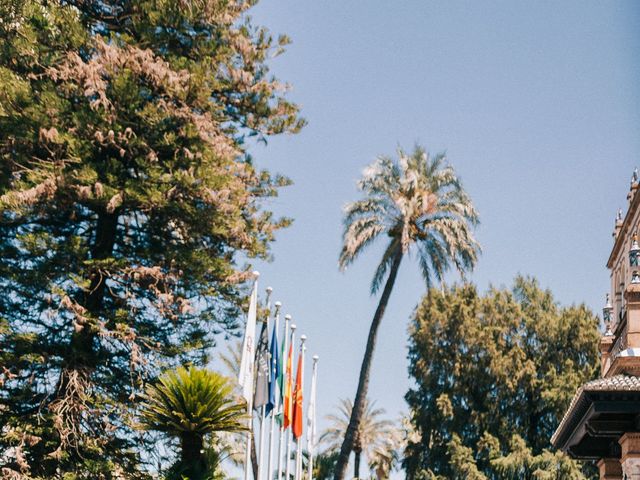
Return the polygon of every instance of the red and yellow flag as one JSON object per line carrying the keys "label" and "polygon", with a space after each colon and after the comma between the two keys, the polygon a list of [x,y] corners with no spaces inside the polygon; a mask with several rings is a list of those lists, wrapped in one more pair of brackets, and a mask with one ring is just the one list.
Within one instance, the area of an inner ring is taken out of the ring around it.
{"label": "red and yellow flag", "polygon": [[296,381],[293,397],[293,425],[292,429],[294,438],[297,440],[302,436],[303,428],[303,396],[302,373],[302,352],[300,352],[297,364]]}
{"label": "red and yellow flag", "polygon": [[286,429],[292,424],[292,377],[293,345],[290,345],[286,361],[285,374],[284,401],[283,399],[283,428]]}

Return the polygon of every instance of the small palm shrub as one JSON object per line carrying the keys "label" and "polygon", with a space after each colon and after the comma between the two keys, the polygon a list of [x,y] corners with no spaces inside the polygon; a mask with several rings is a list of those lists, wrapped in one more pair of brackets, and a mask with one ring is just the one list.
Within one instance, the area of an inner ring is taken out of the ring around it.
{"label": "small palm shrub", "polygon": [[214,477],[215,464],[207,460],[212,457],[205,451],[205,436],[219,432],[237,432],[246,430],[245,405],[237,402],[233,393],[233,386],[228,378],[210,370],[193,367],[183,367],[164,373],[156,383],[147,387],[141,411],[141,425],[146,429],[162,432],[171,437],[178,438],[181,446],[181,457],[171,470],[171,477],[193,480],[203,480]]}

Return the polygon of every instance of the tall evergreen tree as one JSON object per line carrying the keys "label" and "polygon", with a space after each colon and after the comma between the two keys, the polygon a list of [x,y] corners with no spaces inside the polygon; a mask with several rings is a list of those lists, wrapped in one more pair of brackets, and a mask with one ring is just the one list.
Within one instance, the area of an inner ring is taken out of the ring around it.
{"label": "tall evergreen tree", "polygon": [[261,199],[275,195],[288,179],[256,169],[246,150],[247,140],[265,140],[270,135],[298,131],[303,125],[295,106],[283,97],[285,86],[269,75],[266,60],[283,49],[287,37],[273,38],[266,29],[252,25],[247,13],[254,0],[26,0],[0,3],[0,289],[0,376],[0,465],[6,472],[46,478],[67,474],[94,479],[141,475],[139,449],[133,449],[132,409],[143,380],[158,373],[160,367],[201,357],[216,331],[235,329],[246,270],[242,259],[267,256],[274,231],[288,223],[261,208]]}
{"label": "tall evergreen tree", "polygon": [[466,285],[442,291],[431,289],[417,309],[410,331],[410,373],[417,385],[406,395],[417,437],[410,442],[405,455],[404,465],[409,479],[430,478],[497,480],[549,478],[554,480],[590,478],[592,472],[588,466],[584,468],[561,453],[551,453],[550,439],[577,388],[598,374],[598,318],[584,305],[560,307],[550,292],[542,289],[534,279],[518,277],[511,289],[492,289],[485,295],[480,295],[474,286]]}
{"label": "tall evergreen tree", "polygon": [[357,434],[364,413],[374,349],[378,330],[393,288],[402,259],[411,251],[415,251],[427,287],[442,281],[445,273],[453,267],[462,275],[474,267],[480,249],[471,229],[478,223],[478,215],[453,168],[447,164],[444,153],[431,156],[421,147],[417,146],[410,155],[399,149],[397,159],[380,157],[366,169],[358,185],[364,194],[364,198],[348,204],[345,209],[343,244],[339,260],[340,267],[345,270],[372,242],[381,237],[387,241],[383,256],[375,272],[370,291],[373,295],[384,285],[368,334],[353,407],[336,466],[336,480],[342,480],[346,472],[349,456],[356,446]]}

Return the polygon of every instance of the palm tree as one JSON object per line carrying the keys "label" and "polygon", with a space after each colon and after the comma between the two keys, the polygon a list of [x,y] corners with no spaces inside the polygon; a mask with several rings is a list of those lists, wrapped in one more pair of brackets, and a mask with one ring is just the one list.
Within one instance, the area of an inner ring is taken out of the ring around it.
{"label": "palm tree", "polygon": [[327,451],[319,453],[315,456],[313,468],[313,476],[314,480],[328,480],[334,476],[335,466],[339,452],[338,450],[330,451],[332,450],[327,450]]}
{"label": "palm tree", "polygon": [[181,457],[175,470],[191,480],[205,479],[212,472],[207,458],[204,441],[207,434],[222,432],[231,432],[246,431],[245,405],[235,401],[233,394],[233,386],[227,378],[215,372],[204,369],[180,367],[176,370],[167,372],[161,376],[156,384],[147,387],[141,411],[141,421],[144,428],[161,432],[179,438],[181,446]]}
{"label": "palm tree", "polygon": [[[356,434],[353,450],[355,454],[354,471],[354,478],[360,478],[360,470],[361,458],[363,454],[373,466],[375,460],[381,461],[376,457],[376,453],[390,448],[395,451],[395,446],[401,434],[392,421],[379,418],[386,413],[384,409],[375,407],[375,402],[370,402],[365,398],[364,412]],[[330,415],[326,417],[331,423],[319,439],[326,444],[328,452],[339,452],[343,440],[349,424],[353,409],[353,403],[349,400],[342,400],[339,406],[337,415]]]}
{"label": "palm tree", "polygon": [[336,466],[335,480],[344,479],[350,453],[354,448],[360,423],[364,413],[372,360],[378,329],[386,308],[402,260],[407,253],[414,249],[427,288],[431,287],[434,281],[442,283],[445,274],[453,265],[462,276],[475,266],[480,249],[471,229],[478,224],[478,215],[470,199],[443,153],[431,157],[420,145],[409,155],[399,148],[398,158],[380,157],[365,170],[358,186],[365,198],[348,204],[345,209],[343,243],[338,264],[343,271],[365,248],[382,235],[389,241],[372,279],[371,293],[376,294],[384,282],[384,287],[370,327],[353,409]]}

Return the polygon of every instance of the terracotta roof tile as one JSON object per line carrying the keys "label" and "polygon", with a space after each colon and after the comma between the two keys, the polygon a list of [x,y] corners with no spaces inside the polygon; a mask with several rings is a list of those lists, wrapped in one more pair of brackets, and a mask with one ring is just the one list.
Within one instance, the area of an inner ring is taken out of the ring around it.
{"label": "terracotta roof tile", "polygon": [[585,384],[578,389],[558,427],[551,438],[551,442],[554,446],[561,432],[564,428],[584,392],[615,391],[627,391],[640,392],[640,377],[619,374],[611,377],[596,379]]}

